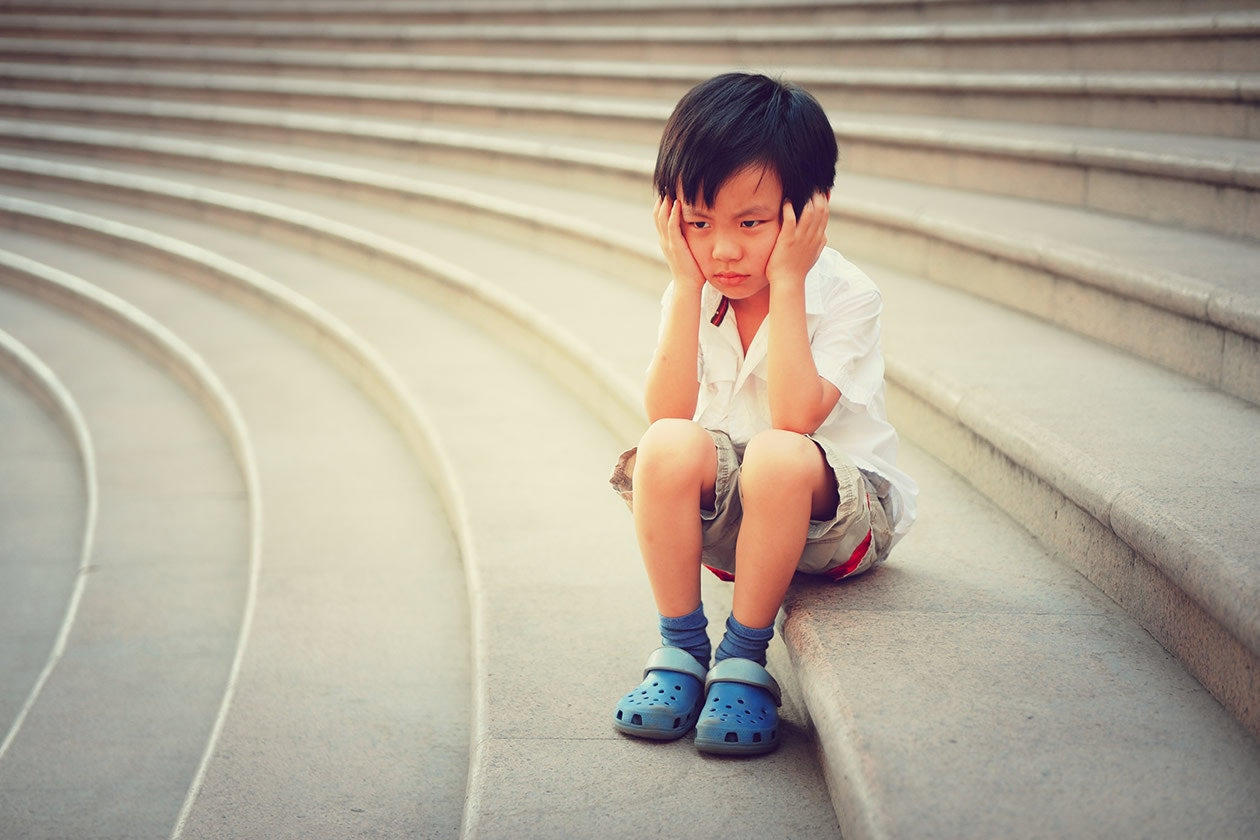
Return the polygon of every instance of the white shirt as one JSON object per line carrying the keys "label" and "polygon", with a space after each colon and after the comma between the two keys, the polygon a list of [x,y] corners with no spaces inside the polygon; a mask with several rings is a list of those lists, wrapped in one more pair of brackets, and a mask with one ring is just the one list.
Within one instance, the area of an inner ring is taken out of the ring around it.
{"label": "white shirt", "polygon": [[[884,362],[880,348],[881,293],[867,275],[834,250],[827,247],[805,279],[805,309],[811,350],[818,373],[837,387],[842,395],[834,409],[812,436],[829,442],[846,454],[859,469],[883,476],[893,487],[891,510],[894,543],[907,532],[915,517],[918,487],[910,477],[896,468],[898,439],[885,411]],[[700,390],[694,420],[705,427],[726,432],[740,452],[754,434],[772,427],[768,397],[767,368],[768,326],[764,321],[745,353],[737,330],[734,310],[725,306],[722,294],[707,283],[702,292],[698,376]],[[663,301],[662,330],[673,291],[667,288]]]}

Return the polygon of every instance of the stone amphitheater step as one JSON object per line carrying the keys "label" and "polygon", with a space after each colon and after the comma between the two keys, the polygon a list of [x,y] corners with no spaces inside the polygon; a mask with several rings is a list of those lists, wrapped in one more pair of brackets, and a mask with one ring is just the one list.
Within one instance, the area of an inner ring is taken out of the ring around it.
{"label": "stone amphitheater step", "polygon": [[[387,0],[369,5],[348,0],[269,0],[266,4],[249,0],[183,0],[177,5],[155,0],[3,0],[0,10],[23,14],[66,14],[108,16],[183,17],[407,24],[462,23],[534,24],[539,23],[712,25],[717,20],[724,24],[759,25],[774,23],[864,23],[915,22],[982,19],[1001,20],[1061,18],[1080,14],[1080,5],[1072,0],[1048,0],[1036,3],[969,0],[793,0],[749,2],[745,0],[560,0],[524,5],[514,0]],[[1099,18],[1255,8],[1251,0],[1100,0],[1090,3],[1089,12]]]}
{"label": "stone amphitheater step", "polygon": [[1029,70],[1124,70],[1253,72],[1260,69],[1260,12],[1246,11],[1093,20],[1067,19],[1024,22],[973,22],[885,26],[803,25],[742,27],[733,23],[713,26],[640,26],[331,24],[325,22],[101,17],[9,14],[0,17],[0,36],[181,42],[187,40],[222,46],[260,45],[290,49],[373,50],[406,48],[429,53],[673,62],[683,53],[692,61],[746,64],[773,63],[790,54],[795,64]]}
{"label": "stone amphitheater step", "polygon": [[[1249,267],[1256,259],[1255,247],[1246,242],[1124,220],[1074,209],[845,174],[832,200],[845,250],[1004,303],[1129,350],[1250,401],[1260,401],[1260,307]],[[490,176],[474,180],[475,188],[516,202],[492,210],[508,222],[500,230],[528,239],[537,225],[573,233],[566,245],[577,257],[607,264],[612,243],[625,276],[658,278],[659,254],[640,234],[652,232],[640,208],[650,153],[641,147],[619,146],[624,155],[601,153],[598,143],[576,148],[474,134],[405,128],[383,152],[390,157],[417,156],[428,165],[408,169],[422,181],[398,181],[395,163],[377,163],[383,149],[362,125],[348,133],[339,119],[314,116],[302,123],[318,130],[296,135],[321,146],[318,153],[240,140],[199,142],[8,120],[0,122],[0,144],[158,161],[175,166],[250,173],[249,177],[296,182],[343,195],[361,192],[369,181],[376,197],[445,215],[473,206],[482,219],[491,208],[483,197],[442,191],[453,167],[486,169]],[[584,221],[573,222],[573,193],[546,187],[562,176],[565,185],[586,188]],[[248,134],[248,113],[235,111],[214,126],[218,131]],[[634,199],[634,206],[590,196],[590,190]],[[281,139],[297,121],[287,118],[271,137]],[[562,215],[530,214],[528,203]],[[347,144],[358,154],[338,151]],[[522,231],[520,217],[531,218]]]}
{"label": "stone amphitheater step", "polygon": [[[894,759],[908,747],[894,734],[876,746],[868,742],[855,742],[846,722],[861,714],[877,714],[868,706],[879,694],[878,685],[868,690],[844,690],[836,695],[838,675],[843,670],[845,653],[832,648],[828,633],[818,633],[820,623],[832,627],[836,616],[827,607],[848,608],[832,601],[824,607],[821,600],[811,606],[808,591],[792,610],[785,632],[797,657],[816,724],[823,735],[832,789],[845,827],[859,829],[867,836],[877,836],[893,827],[939,823],[945,813],[956,813],[959,820],[984,812],[983,804],[974,798],[978,791],[987,801],[992,779],[983,780],[970,790],[972,798],[942,800],[924,799],[921,787],[913,791],[914,802],[929,803],[926,811],[917,810],[887,791],[893,777],[904,778],[905,768]],[[1251,788],[1257,765],[1254,743],[1164,654],[1130,624],[1114,606],[1108,605],[1107,627],[1113,620],[1130,629],[1119,634],[1126,637],[1124,659],[1143,663],[1131,671],[1121,667],[1107,670],[1106,684],[1116,691],[1117,707],[1109,714],[1133,722],[1131,700],[1138,695],[1159,708],[1152,708],[1150,718],[1163,719],[1170,707],[1180,709],[1175,714],[1198,721],[1196,738],[1214,745],[1201,759],[1204,770],[1215,760],[1208,755],[1219,748],[1230,752],[1225,793],[1215,800],[1215,813],[1222,821],[1217,825],[1230,826],[1246,825],[1251,818],[1249,798],[1239,793],[1239,786]],[[501,260],[497,272],[492,264],[482,264],[483,270],[508,282],[537,273],[529,270],[531,255],[503,246],[470,247],[459,230],[425,232],[425,228],[366,208],[355,211],[355,219],[377,231],[394,232],[396,236],[413,240],[418,234],[435,237],[434,243],[443,242],[461,254]],[[1049,630],[1043,640],[1047,648],[1034,653],[1031,648],[1021,648],[1018,656],[1035,657],[1039,663],[1053,661],[1066,680],[1068,674],[1096,673],[1096,661],[1102,653],[1089,642],[1065,652],[1063,637]],[[957,720],[955,734],[956,749],[941,760],[957,762],[964,758],[975,763],[965,778],[974,780],[993,772],[992,753],[975,751],[974,721]],[[994,516],[964,490],[956,477],[944,479],[948,488],[942,497],[960,507],[941,521],[978,521],[981,533],[993,526]],[[1001,697],[976,693],[993,690],[995,676],[987,671],[975,677],[975,685],[960,686],[955,701],[965,707],[978,701],[988,709],[1010,704],[1012,685],[1003,681]],[[940,542],[931,541],[918,554],[908,547],[907,568],[927,573],[919,582],[925,595],[932,591],[939,598]],[[1023,739],[1039,744],[1033,752],[1055,745],[1063,747],[1062,734],[1080,719],[1080,704],[1065,707],[1065,715],[1032,734],[1020,728]],[[1101,600],[1079,579],[1074,583],[1054,588],[1050,597],[1056,601],[1066,598],[1074,604],[1065,611],[1071,615],[1099,613]],[[1076,775],[1081,772],[1074,762],[1086,763],[1085,753],[1098,747],[1096,740],[1087,745],[1059,751],[1052,767],[1037,765],[1052,776],[1071,774],[1084,788],[1104,783],[1081,783]],[[1005,550],[1006,538],[998,541],[1004,548],[992,560],[966,570],[976,575],[967,585],[981,592],[991,592],[993,576],[1012,560]],[[1040,702],[1032,698],[1043,697],[1046,689],[1044,665],[1028,675],[1014,696],[1029,698],[1014,704],[1018,709]],[[1081,811],[1068,815],[1051,808],[1040,812],[1037,818],[1061,828],[1073,819],[1096,820],[1098,815],[1083,816]],[[598,305],[599,298],[593,288],[587,296],[590,310],[565,313],[564,318],[575,325],[590,321],[589,314],[610,311]],[[920,695],[906,700],[907,716],[923,718],[926,704],[939,709],[940,696],[935,692],[930,699]],[[1116,738],[1116,756],[1131,755],[1133,740],[1142,737],[1128,730]],[[1092,734],[1097,730],[1117,732],[1118,720],[1091,718],[1086,726]],[[241,184],[233,187],[243,192],[275,198],[280,194],[271,188]],[[644,314],[642,328],[650,335],[650,312],[655,304],[650,297],[642,297],[638,311]],[[911,459],[922,458],[921,469],[928,476],[941,475],[940,470],[911,448]],[[1157,662],[1161,691],[1151,691],[1151,684],[1142,682]],[[543,269],[542,274],[558,283],[565,281],[562,265]],[[971,539],[961,538],[968,551],[977,543],[993,545],[993,534]],[[1027,561],[1038,568],[1053,567],[1038,549]],[[289,199],[308,207],[320,207],[320,199],[302,195]],[[1084,630],[1077,624],[1072,638],[1092,639],[1099,626]],[[890,621],[915,623],[922,618],[899,612]],[[1170,819],[1173,810],[1182,815],[1202,813],[1179,803],[1165,818]],[[996,821],[990,834],[999,833],[1001,821],[1011,815],[990,814],[988,818]],[[1090,365],[1096,361],[1083,342],[1073,353],[1085,353]],[[938,627],[933,632],[944,633],[967,649],[975,640],[958,640]],[[345,214],[345,203],[326,205],[331,213]],[[925,779],[939,779],[941,768],[925,769]],[[1163,791],[1167,786],[1147,778],[1140,785],[1146,791],[1149,783]],[[898,586],[916,587],[913,574],[898,582]],[[1115,637],[1112,630],[1102,632],[1108,646],[1114,643]],[[1192,708],[1179,705],[1187,696],[1197,697]],[[1044,355],[1053,359],[1064,345],[1059,344]],[[1007,327],[1022,331],[1029,326],[1015,322]],[[1030,611],[1043,617],[1047,610],[1044,605]],[[939,617],[936,607],[927,610],[930,619]],[[1010,591],[1020,590],[1017,574]],[[956,612],[945,610],[951,621],[957,621]],[[1010,726],[1027,726],[1011,717]],[[528,294],[527,284],[522,284],[516,291]],[[1028,820],[1028,811],[1023,810],[1018,818]],[[1120,358],[1118,364],[1131,364],[1131,360]],[[949,655],[962,655],[956,646]],[[1091,707],[1088,712],[1102,714],[1101,710]],[[1143,727],[1149,717],[1139,716]],[[996,610],[1007,615],[1008,606]],[[624,374],[627,378],[634,374],[627,370]],[[1031,625],[1019,624],[1025,631]],[[988,612],[991,604],[979,611]],[[1070,572],[1064,580],[1072,581]],[[1108,780],[1113,770],[1106,770]]]}
{"label": "stone amphitheater step", "polygon": [[[233,387],[256,443],[265,517],[255,599],[241,607],[250,585],[246,566],[179,575],[180,588],[158,604],[143,596],[157,587],[138,581],[112,596],[147,633],[132,641],[133,655],[157,668],[147,679],[167,688],[157,692],[137,676],[131,688],[179,711],[181,731],[169,732],[145,705],[123,700],[119,690],[94,695],[95,702],[131,710],[137,730],[103,730],[114,746],[112,756],[59,757],[63,749],[93,744],[27,728],[26,753],[0,762],[11,804],[19,800],[36,836],[159,836],[185,824],[191,837],[226,830],[234,836],[345,836],[366,822],[408,832],[456,832],[462,811],[469,731],[467,621],[461,568],[437,499],[423,484],[396,436],[366,406],[352,385],[232,307],[151,271],[68,246],[63,238],[40,239],[8,232],[5,243],[52,263],[102,278],[201,346]],[[185,652],[188,643],[207,649],[211,641],[184,631],[182,645],[154,636],[174,606],[174,615],[208,613],[227,622],[219,662]],[[179,459],[153,457],[154,465],[187,494],[191,476],[212,475],[181,452]],[[142,534],[136,554],[151,553],[142,516],[106,505],[101,525]],[[203,515],[171,526],[199,545],[192,557],[211,553],[215,519]],[[96,670],[112,667],[110,650],[80,645],[73,658]],[[104,821],[74,791],[125,804]],[[42,696],[35,710],[46,719],[72,687]],[[132,793],[109,780],[121,763],[136,768]],[[79,624],[94,637],[110,630],[110,623],[86,612]],[[160,422],[137,424],[123,415],[116,424],[150,438]],[[134,448],[120,468],[135,474],[145,448]],[[88,352],[74,362],[102,374],[97,358]],[[240,668],[226,674],[240,630]],[[150,768],[136,761],[139,749],[163,762]],[[168,742],[183,737],[186,751],[171,758]],[[112,380],[127,403],[141,396]],[[84,767],[77,784],[62,766]],[[211,694],[201,699],[190,690],[203,682]],[[359,770],[390,766],[386,776]],[[319,828],[292,820],[300,812]],[[79,712],[88,727],[101,720]],[[166,662],[168,648],[184,661]],[[16,307],[11,316],[31,327]],[[244,819],[243,832],[226,828]],[[423,677],[439,669],[443,681]]]}
{"label": "stone amphitheater step", "polygon": [[[1260,156],[1255,141],[1207,137],[894,114],[847,114],[833,121],[847,171],[1060,203],[1235,236],[1260,238]],[[673,104],[668,101],[363,83],[322,80],[157,72],[148,70],[63,68],[23,64],[0,64],[0,77],[7,89],[0,101],[0,113],[33,115],[42,111],[52,119],[84,119],[108,112],[117,120],[198,118],[198,110],[181,100],[213,102],[218,105],[351,114],[384,120],[492,127],[506,131],[586,136],[649,146],[656,142]]]}
{"label": "stone amphitheater step", "polygon": [[[1034,475],[1055,488],[1062,497],[1052,506],[1018,511],[1025,524],[1053,543],[1063,538],[1058,530],[1046,527],[1045,516],[1058,505],[1082,509],[1105,524],[1103,534],[1110,534],[1109,561],[1081,566],[1112,596],[1126,602],[1143,623],[1182,658],[1234,711],[1249,720],[1254,669],[1244,666],[1255,659],[1255,618],[1249,614],[1256,573],[1245,538],[1219,540],[1206,534],[1205,525],[1181,526],[1175,503],[1179,489],[1170,476],[1156,480],[1149,475],[1149,466],[1139,458],[1128,465],[1113,453],[1093,451],[1107,435],[1092,431],[1078,436],[1047,421],[1061,406],[1061,392],[1046,390],[1051,402],[1039,411],[1000,412],[1009,429],[984,417],[984,411],[958,408],[963,395],[992,411],[986,379],[975,359],[957,359],[953,366],[941,369],[939,351],[918,349],[920,356],[899,371],[899,378],[933,416],[943,413]],[[1170,456],[1170,464],[1203,460],[1197,449],[1211,449],[1210,441],[1231,423],[1237,424],[1228,439],[1247,441],[1255,423],[1254,409],[1217,405],[1208,394],[1202,400],[1206,418],[1225,417],[1184,436],[1185,456]],[[437,238],[450,245],[463,241],[472,259],[491,257],[501,261],[478,266],[488,276],[511,278],[526,277],[502,251],[469,246],[458,231],[443,231]],[[1112,571],[1126,563],[1125,553],[1134,550],[1176,581],[1172,585],[1160,575],[1136,588],[1111,580]],[[1104,383],[1121,380],[1158,382],[1147,368],[1137,363],[1132,370],[1113,369],[1119,379],[1101,379],[1090,404],[1107,405],[1109,390]],[[416,236],[407,223],[387,213],[374,221],[380,231],[393,231],[399,240]],[[1122,420],[1131,413],[1129,391],[1113,409],[1115,419],[1101,424],[1104,429],[1130,429]],[[1164,431],[1156,423],[1135,437],[1151,451],[1163,445]],[[1147,532],[1139,524],[1154,513],[1141,507],[1153,503],[1173,519]],[[592,310],[579,322],[594,341],[606,320]],[[1217,557],[1188,574],[1180,557],[1185,554]],[[551,292],[549,302],[554,306],[562,275],[538,272]],[[1176,620],[1149,600],[1181,599]],[[946,327],[982,322],[984,309],[965,313]],[[922,314],[924,332],[941,331],[930,308]],[[1065,538],[1056,544],[1069,555],[1081,557],[1079,544]],[[1046,358],[1067,358],[1082,352],[1068,348],[1042,352]],[[1079,369],[1059,367],[1066,388],[1079,377]],[[1238,462],[1228,453],[1220,452],[1222,472]],[[1017,383],[1028,373],[1019,367],[1006,378]],[[1101,364],[1086,351],[1082,358],[1086,368]],[[245,189],[256,195],[270,195],[268,188],[251,186]],[[334,215],[337,199],[323,205]],[[942,433],[922,426],[923,433],[936,436]],[[1211,499],[1196,503],[1210,510]],[[605,306],[601,311],[629,311]],[[1150,393],[1161,393],[1165,386],[1156,386]],[[955,464],[961,471],[975,465]],[[1026,440],[1038,441],[1030,451]],[[1178,589],[1194,594],[1189,600]],[[1005,476],[1010,464],[997,472]]]}
{"label": "stone amphitheater step", "polygon": [[0,720],[0,760],[8,750],[64,646],[64,640],[76,612],[93,541],[98,503],[95,454],[88,428],[77,403],[51,368],[17,339],[0,331],[0,426],[5,430],[0,439],[0,474],[6,476],[0,491],[0,632]]}
{"label": "stone amphitheater step", "polygon": [[[436,315],[404,291],[329,265],[326,260],[258,242],[249,237],[164,215],[79,199],[56,200],[142,224],[237,255],[344,315],[394,362],[410,386],[432,405],[468,502],[467,514],[476,550],[474,613],[496,618],[479,622],[478,723],[467,822],[478,836],[519,836],[523,819],[569,826],[571,837],[613,833],[623,820],[686,819],[692,802],[712,780],[706,775],[662,803],[637,774],[647,756],[642,745],[619,738],[607,723],[612,701],[635,677],[634,665],[604,654],[624,646],[626,637],[642,637],[634,649],[651,650],[650,607],[636,563],[608,560],[608,531],[627,528],[624,510],[602,483],[617,444],[584,411],[564,408],[564,398],[525,363],[442,313]],[[734,795],[751,796],[769,789],[785,805],[753,820],[769,836],[823,836],[835,833],[835,817],[808,739],[802,735],[767,767],[776,780],[743,778],[734,765],[722,778]],[[571,789],[536,790],[541,766],[545,777],[578,783],[595,777],[616,790],[617,809],[591,811],[586,795]],[[578,640],[555,632],[554,606],[560,602],[589,610]],[[548,713],[542,698],[554,699],[563,685],[565,714]],[[804,734],[809,727],[800,709],[788,712],[789,727]],[[732,815],[726,833],[748,827],[747,814]],[[575,648],[585,651],[582,677],[574,676]],[[556,510],[570,511],[565,531],[557,533]],[[703,761],[689,750],[678,755],[683,767]],[[499,405],[487,405],[486,387],[498,393]],[[628,581],[637,583],[637,597],[627,600]],[[189,836],[196,836],[198,810],[194,807]],[[214,787],[216,764],[212,762],[207,788]],[[446,673],[447,663],[428,669]],[[217,794],[206,808],[215,813]]]}
{"label": "stone amphitheater step", "polygon": [[[76,556],[66,566],[69,586],[60,605],[45,598],[28,605],[54,611],[61,624],[55,644],[29,648],[26,653],[44,672],[36,684],[21,680],[28,693],[18,717],[4,720],[7,748],[0,760],[0,807],[7,835],[40,837],[100,831],[100,836],[159,835],[168,831],[205,744],[232,660],[248,579],[252,518],[234,453],[209,415],[214,406],[209,398],[202,404],[143,358],[83,323],[91,312],[68,312],[18,292],[29,270],[6,252],[0,294],[0,327],[30,347],[63,381],[91,427],[101,510],[85,568]],[[6,671],[4,683],[24,676]],[[125,815],[116,807],[119,802],[131,803]],[[6,249],[15,237],[4,234]]]}
{"label": "stone amphitheater step", "polygon": [[[897,564],[864,581],[858,604],[837,601],[835,590],[795,592],[784,631],[802,677],[802,688],[821,738],[831,787],[844,831],[850,836],[916,836],[953,825],[962,833],[997,836],[1029,831],[1030,824],[1048,834],[1067,835],[1096,831],[1101,819],[1119,834],[1143,819],[1157,831],[1242,836],[1257,819],[1247,791],[1256,789],[1255,747],[1192,681],[1111,605],[1080,580],[1054,566],[1022,536],[1006,540],[1008,524],[913,447],[908,447],[908,462],[942,504],[933,521],[951,531],[918,529],[901,551]],[[1046,419],[1062,406],[1061,396],[1042,417],[1030,391],[1018,393],[1027,403],[1015,414],[983,390],[994,382],[1026,382],[1026,373],[1001,369],[985,354],[978,361],[966,355],[975,346],[961,345],[956,353],[923,364],[924,348],[895,344],[890,333],[894,393],[910,430],[942,452],[961,453],[951,465],[1003,502],[1034,496],[1043,503],[1042,508],[1015,512],[1050,541],[1067,531],[1066,555],[1077,558],[1100,554],[1117,562],[1115,568],[1126,569],[1132,562],[1131,550],[1094,531],[1082,508],[1115,524],[1116,530],[1151,547],[1151,534],[1167,525],[1142,507],[1142,499],[1091,464],[1081,469],[1087,450],[1066,448],[1061,440],[1045,435]],[[966,304],[913,278],[880,272],[892,314],[902,302],[910,302],[906,325],[923,326],[924,334],[940,327],[939,311],[958,313],[957,321],[1013,333],[1021,343],[1029,329],[1039,366],[1062,352],[1065,359],[1081,359],[1083,368],[1099,367],[1124,374],[1141,371],[1140,383],[1125,395],[1193,393],[1197,387],[1115,355],[1095,356],[1093,348],[1038,325]],[[1112,805],[1116,797],[1147,805],[1153,790],[1177,789],[1182,761],[1196,773],[1207,772],[1203,789],[1178,790],[1178,799],[1120,823]],[[923,662],[946,663],[935,683],[958,679],[944,699],[886,678],[886,664],[901,655],[896,675],[910,673]],[[1012,796],[1009,812],[993,807],[992,791],[1011,784],[1029,791],[1048,777],[1076,808],[1069,815],[1040,799]],[[479,797],[470,798],[471,833],[509,835],[505,827],[521,809],[515,802],[497,811]],[[639,290],[637,305],[624,290],[617,297],[591,297],[591,302],[605,300],[603,312],[641,311],[640,328],[650,335],[654,299]],[[524,275],[532,257],[501,248],[490,268],[496,282]],[[871,191],[845,219],[868,223],[881,215],[871,208],[897,186],[869,178]],[[601,309],[565,311],[556,323],[575,333],[600,322]],[[1076,685],[1082,674],[1104,676],[1058,695],[1051,715],[1032,727],[1026,715],[1046,716],[1047,684]],[[919,761],[924,738],[942,746],[937,756],[915,767],[923,770],[916,783],[907,785],[907,755]],[[860,236],[886,255],[895,252],[897,224]],[[1019,26],[950,27],[945,40],[983,33],[1018,35]],[[1003,651],[999,662],[975,663],[975,648],[992,649],[994,638],[1015,639],[1011,651]],[[548,219],[533,237],[539,247],[567,248],[573,237],[553,239],[556,219]],[[941,586],[941,546],[965,545],[953,554],[960,575]],[[1240,674],[1242,699],[1260,694],[1247,674],[1255,675],[1254,648],[1250,666],[1224,665]],[[1231,310],[1232,299],[1221,299],[1219,290],[1200,295],[1199,311]],[[1195,733],[1160,758],[1157,741],[1170,730]],[[449,245],[458,257],[494,250],[457,239],[452,232]],[[1143,769],[1153,765],[1158,771],[1135,779],[1131,765],[1135,743],[1143,744]],[[977,749],[978,731],[998,718],[1001,734],[987,742],[994,747]],[[631,382],[639,371],[624,354],[610,365]],[[952,262],[959,272],[966,270],[966,261],[933,259],[914,249],[919,265]],[[557,190],[547,193],[561,202],[553,210],[571,212],[576,200]],[[1037,581],[1036,599],[1011,598],[1031,578]],[[614,261],[629,253],[638,258],[651,248],[618,247],[611,250]],[[1246,407],[1239,425],[1243,441],[1256,426]],[[600,144],[584,150],[589,156],[613,147],[617,154],[636,154],[635,150]],[[1164,556],[1153,559],[1177,570],[1176,550],[1164,548]],[[611,218],[632,219],[630,208],[618,212],[611,201],[603,205]],[[865,638],[870,660],[855,655],[853,638]],[[1155,592],[1186,601],[1156,576]],[[941,604],[941,593],[967,593],[960,604]],[[396,223],[397,235],[411,241],[415,224]],[[895,593],[886,610],[878,597],[884,583]],[[1057,258],[1039,250],[1040,266],[1058,267]],[[609,344],[592,330],[586,343],[597,349]],[[1070,540],[1083,524],[1087,552]],[[551,310],[557,295],[537,299],[536,308]],[[862,179],[850,176],[842,189],[861,191]],[[857,621],[853,611],[864,609],[869,589],[874,606]],[[557,282],[582,282],[552,266]],[[1057,393],[1078,394],[1081,384],[1071,381]],[[1228,45],[1215,54],[1228,62],[1236,59]],[[1027,745],[1028,755],[1011,754],[1011,743]],[[385,218],[364,210],[356,219],[376,221]],[[607,823],[622,828],[629,822],[606,814]],[[920,295],[937,308],[914,309]],[[922,735],[917,722],[931,720],[930,735]],[[937,191],[942,201],[960,198],[956,192]],[[1101,731],[1114,738],[1102,747],[1095,733]],[[520,229],[520,223],[503,225],[499,215],[495,229]],[[1107,22],[1113,36],[1128,23]],[[526,297],[532,293],[527,282],[514,289]],[[1134,591],[1125,580],[1119,588],[1126,598]],[[1254,617],[1243,616],[1244,629],[1256,627]],[[996,215],[1004,205],[995,202],[984,205]],[[644,230],[642,215],[634,217],[634,230]],[[1046,534],[1047,510],[1057,517]],[[298,199],[300,206],[318,206],[305,196]],[[1216,583],[1234,573],[1226,565]],[[1043,33],[1065,26],[1057,23],[1039,29]],[[482,209],[491,203],[479,198],[472,205]],[[995,751],[1011,761],[993,763]],[[1131,788],[1121,788],[1118,778],[1134,782]],[[488,193],[495,191],[483,183],[472,186]],[[1048,576],[1055,582],[1047,587],[1037,575]],[[1173,298],[1185,292],[1172,282]],[[1061,526],[1062,518],[1072,519],[1073,529]],[[853,632],[838,639],[838,626]],[[1085,383],[1087,392],[1106,383]],[[995,542],[999,548],[990,558],[986,552]],[[918,199],[935,193],[923,191],[911,194]],[[1210,240],[1214,254],[1223,240]],[[1062,611],[1062,622],[1046,620]],[[884,27],[877,35],[892,36],[892,30]],[[1153,612],[1139,603],[1134,612]],[[1056,396],[1049,386],[1039,396]],[[1239,606],[1227,599],[1226,612]],[[582,195],[583,208],[595,202]],[[1101,537],[1102,551],[1090,540]],[[1027,426],[1030,413],[1039,424]],[[564,186],[579,187],[575,177]],[[946,775],[954,786],[940,785]],[[1132,409],[1120,415],[1130,422]],[[958,341],[951,332],[943,342]]]}
{"label": "stone amphitheater step", "polygon": [[[1260,78],[1255,74],[1144,72],[992,72],[791,66],[779,64],[766,70],[783,73],[808,89],[833,113],[899,113],[1022,123],[1090,126],[1105,129],[1167,132],[1256,139],[1260,134],[1256,103],[1260,95]],[[100,68],[116,67],[222,75],[229,74],[480,89],[644,98],[674,102],[690,87],[715,73],[715,65],[570,60],[519,57],[426,55],[409,52],[349,53],[164,44],[16,38],[1,38],[0,61],[60,66],[84,80],[100,81]]]}

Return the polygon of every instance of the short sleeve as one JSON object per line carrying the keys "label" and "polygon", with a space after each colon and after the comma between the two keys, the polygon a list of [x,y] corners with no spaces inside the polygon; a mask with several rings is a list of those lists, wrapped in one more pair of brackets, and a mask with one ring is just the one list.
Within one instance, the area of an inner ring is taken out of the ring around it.
{"label": "short sleeve", "polygon": [[883,386],[885,368],[880,346],[880,317],[882,310],[882,299],[878,290],[868,281],[855,289],[840,286],[827,291],[818,324],[811,336],[811,350],[819,374],[838,388],[844,401],[858,405],[868,405]]}

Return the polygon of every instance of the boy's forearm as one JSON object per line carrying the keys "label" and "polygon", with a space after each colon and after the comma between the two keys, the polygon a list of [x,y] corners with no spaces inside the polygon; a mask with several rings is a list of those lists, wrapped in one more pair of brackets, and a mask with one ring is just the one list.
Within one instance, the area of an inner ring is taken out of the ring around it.
{"label": "boy's forearm", "polygon": [[677,291],[671,305],[668,317],[648,370],[644,404],[650,422],[665,418],[691,419],[694,414],[699,392],[697,365],[699,346],[698,330],[700,310],[700,292]]}
{"label": "boy's forearm", "polygon": [[772,284],[771,305],[769,319],[767,374],[771,420],[774,428],[805,434],[814,433],[835,405],[835,394],[831,394],[818,373],[811,351],[806,321],[803,285],[775,288]]}

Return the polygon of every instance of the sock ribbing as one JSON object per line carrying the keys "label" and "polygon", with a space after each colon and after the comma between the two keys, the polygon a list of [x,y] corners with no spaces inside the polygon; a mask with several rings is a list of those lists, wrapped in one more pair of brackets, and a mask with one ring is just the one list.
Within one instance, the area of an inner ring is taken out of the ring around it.
{"label": "sock ribbing", "polygon": [[707,632],[708,620],[704,613],[703,603],[696,610],[684,616],[672,617],[660,616],[660,630],[663,644],[667,646],[681,648],[694,656],[701,666],[708,669],[712,648]]}
{"label": "sock ribbing", "polygon": [[715,661],[721,661],[728,658],[742,658],[749,659],[763,666],[767,663],[766,652],[770,641],[774,634],[774,625],[764,628],[749,628],[739,622],[731,614],[726,623],[726,632],[716,652]]}

